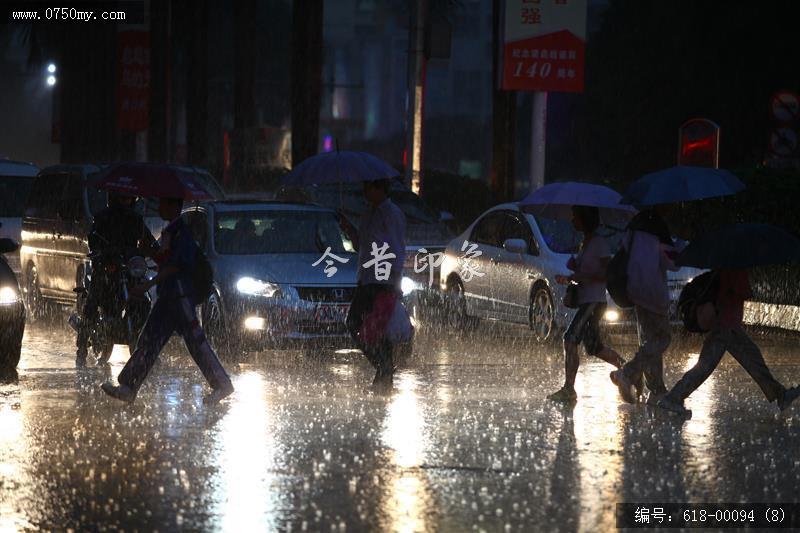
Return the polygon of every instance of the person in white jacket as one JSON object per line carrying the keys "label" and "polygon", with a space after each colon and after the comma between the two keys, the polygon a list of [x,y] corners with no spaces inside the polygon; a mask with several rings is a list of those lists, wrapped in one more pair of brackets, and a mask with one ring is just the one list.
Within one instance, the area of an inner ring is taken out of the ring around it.
{"label": "person in white jacket", "polygon": [[663,378],[663,355],[671,341],[671,329],[669,319],[670,298],[667,283],[667,270],[678,270],[673,261],[677,252],[668,228],[662,216],[667,206],[659,206],[639,212],[630,222],[623,244],[629,252],[627,294],[634,304],[640,346],[634,357],[620,369],[611,373],[611,379],[618,387],[623,400],[632,404],[643,391],[643,380],[649,390],[648,404],[655,404],[667,391]]}

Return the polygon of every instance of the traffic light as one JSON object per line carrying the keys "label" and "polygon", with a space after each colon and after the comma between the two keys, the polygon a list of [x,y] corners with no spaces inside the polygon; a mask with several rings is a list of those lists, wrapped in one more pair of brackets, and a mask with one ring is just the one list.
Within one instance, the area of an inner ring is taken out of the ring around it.
{"label": "traffic light", "polygon": [[709,119],[696,118],[685,122],[679,129],[678,165],[683,165],[719,168],[719,141],[720,127]]}

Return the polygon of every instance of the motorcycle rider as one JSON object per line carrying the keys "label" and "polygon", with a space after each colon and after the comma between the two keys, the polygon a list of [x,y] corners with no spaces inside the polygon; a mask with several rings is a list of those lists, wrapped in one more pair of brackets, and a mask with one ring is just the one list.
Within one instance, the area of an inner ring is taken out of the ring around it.
{"label": "motorcycle rider", "polygon": [[98,308],[102,305],[106,298],[113,297],[105,280],[100,274],[105,261],[111,260],[108,255],[122,252],[126,255],[133,254],[137,249],[150,256],[158,246],[154,237],[145,224],[143,217],[134,210],[136,197],[109,191],[108,196],[107,207],[95,215],[88,240],[91,255],[96,256],[92,261],[92,270],[95,274],[91,276],[83,308],[78,310],[81,316],[76,342],[76,367],[83,367],[86,363],[91,326],[98,319]]}

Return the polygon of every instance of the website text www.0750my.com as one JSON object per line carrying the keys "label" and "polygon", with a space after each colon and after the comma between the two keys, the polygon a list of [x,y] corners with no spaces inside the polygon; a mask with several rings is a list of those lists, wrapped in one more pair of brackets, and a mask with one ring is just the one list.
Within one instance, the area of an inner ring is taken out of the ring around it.
{"label": "website text www.0750my.com", "polygon": [[70,6],[70,8],[63,7],[59,8],[46,8],[42,10],[30,11],[12,11],[10,21],[27,22],[42,22],[46,21],[55,22],[59,21],[76,22],[82,21],[86,22],[97,21],[126,21],[126,11],[83,11]]}

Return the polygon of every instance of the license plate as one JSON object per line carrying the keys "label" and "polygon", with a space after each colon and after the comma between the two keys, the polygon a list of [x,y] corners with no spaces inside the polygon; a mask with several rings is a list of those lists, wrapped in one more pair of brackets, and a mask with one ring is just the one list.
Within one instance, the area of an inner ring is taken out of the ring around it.
{"label": "license plate", "polygon": [[322,323],[344,323],[346,319],[350,305],[322,305],[317,307],[315,314],[315,321]]}

